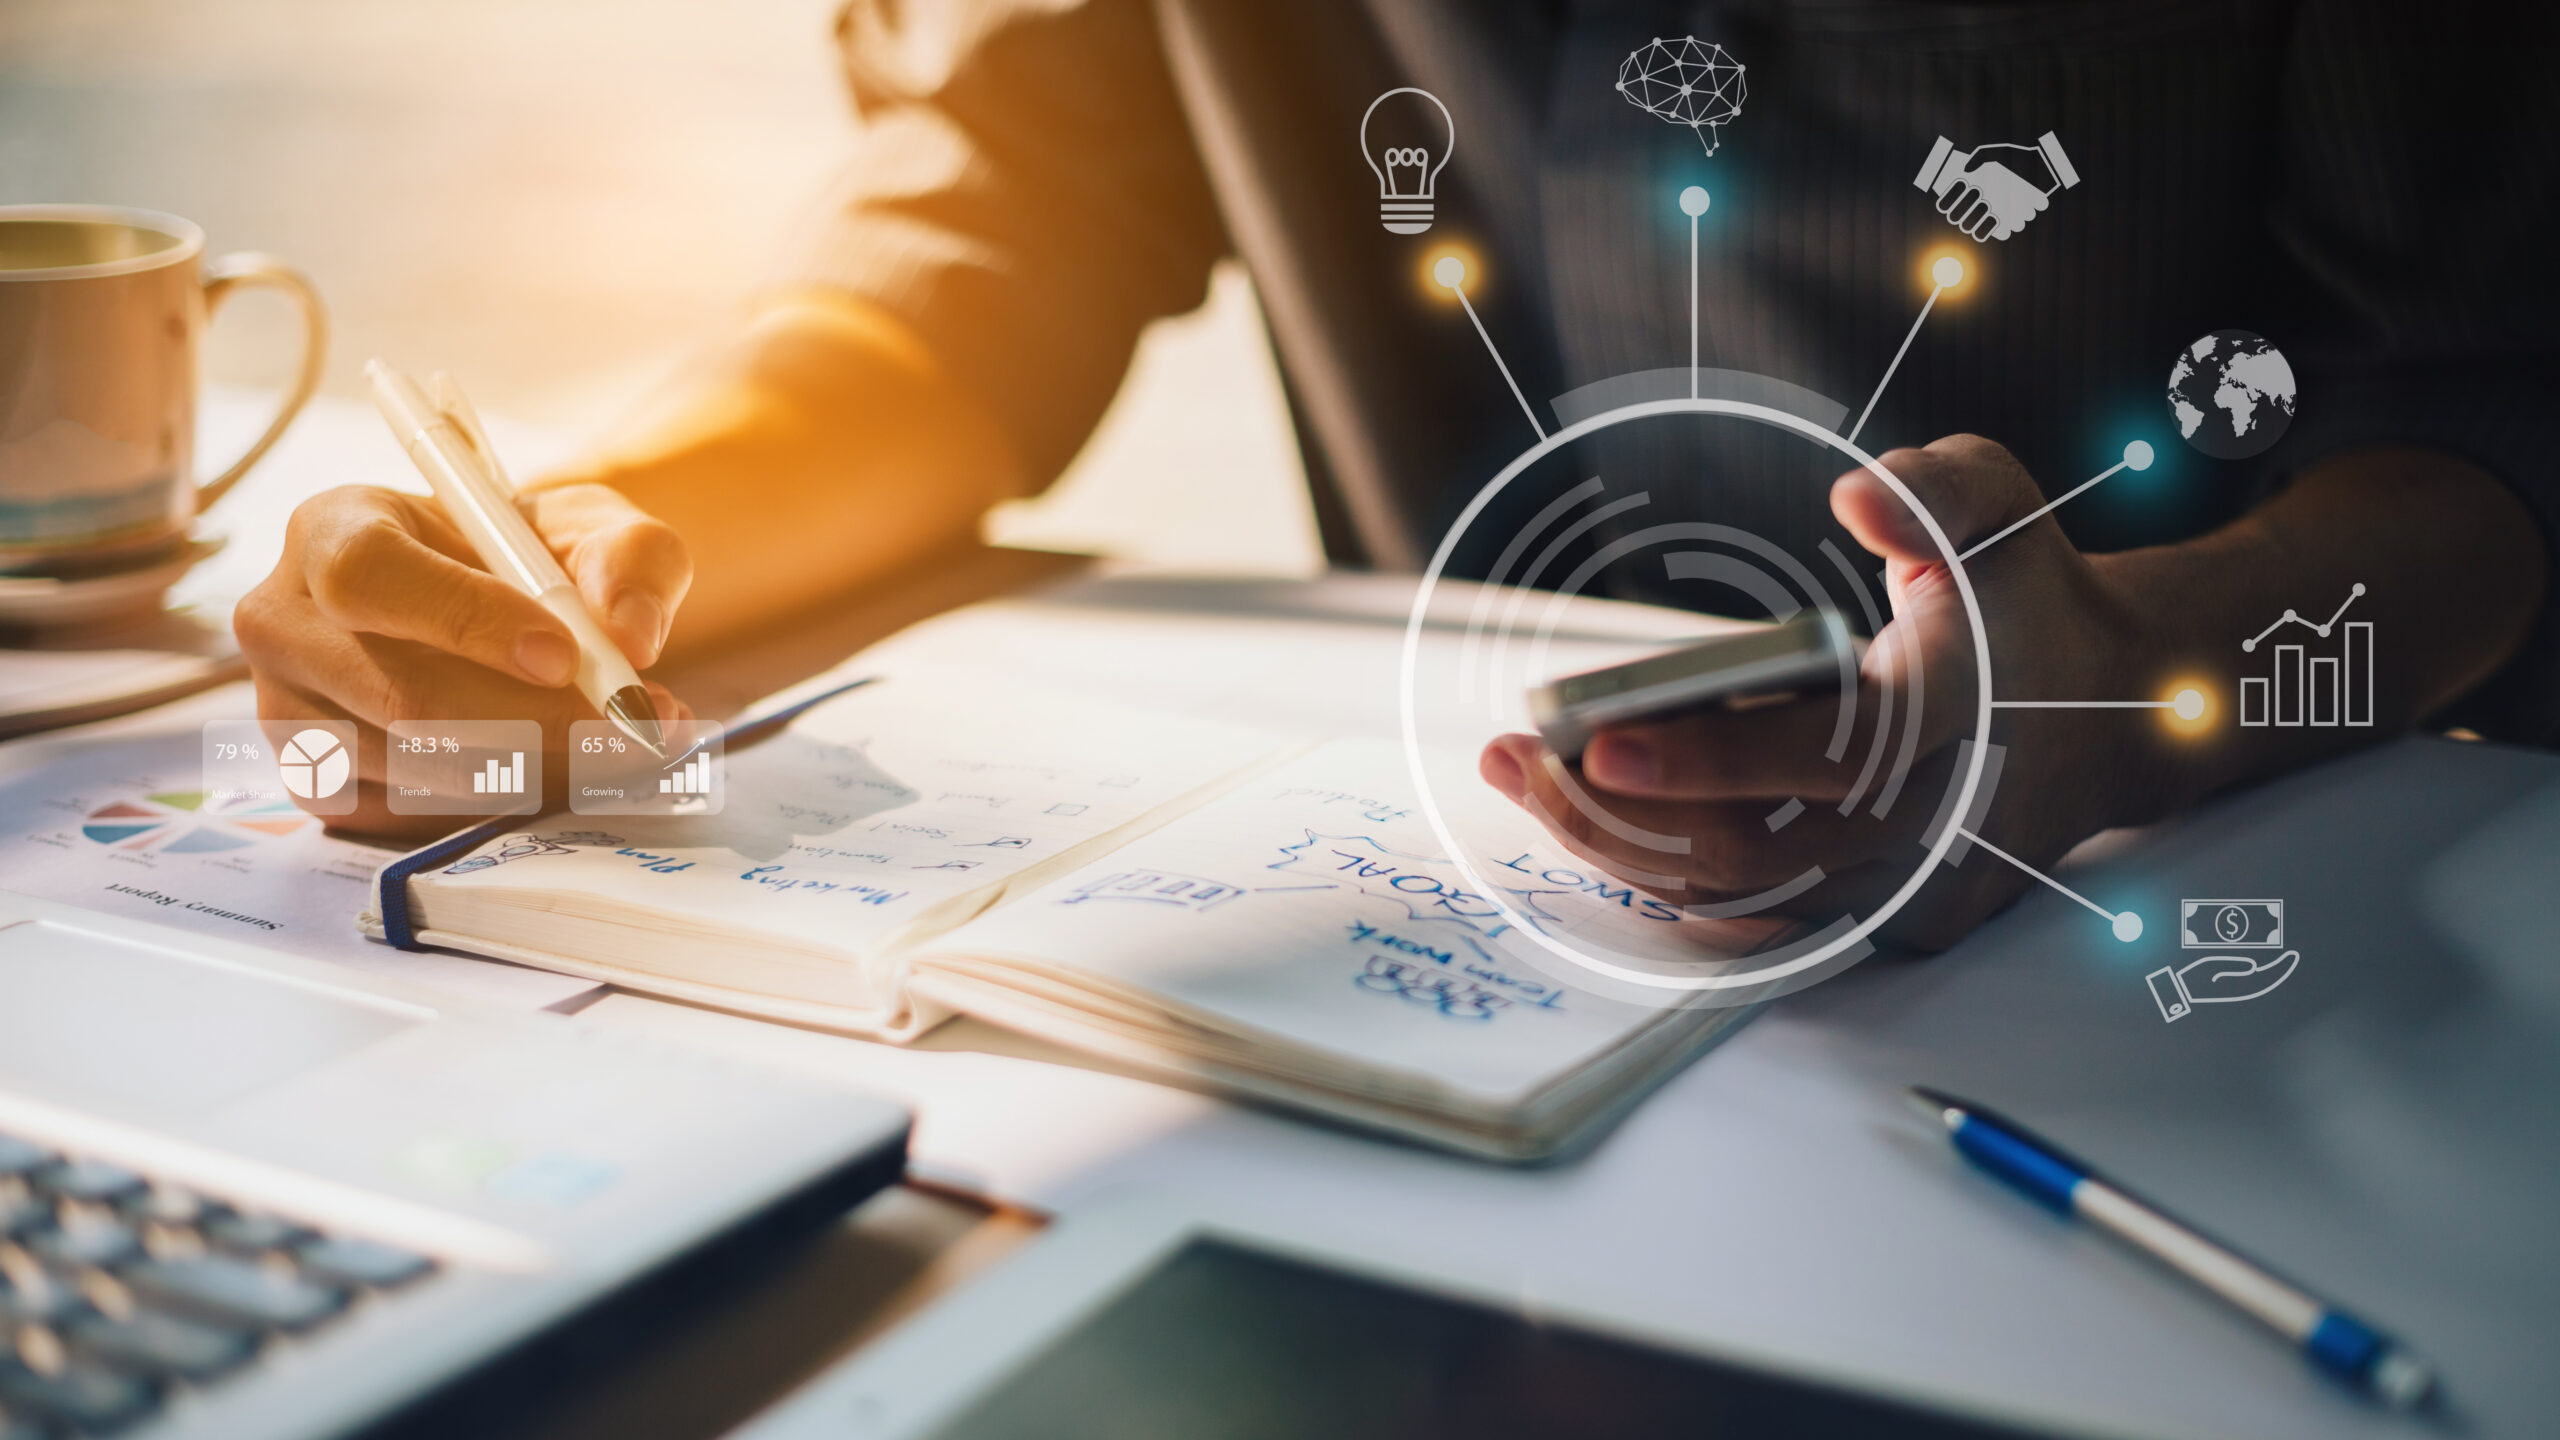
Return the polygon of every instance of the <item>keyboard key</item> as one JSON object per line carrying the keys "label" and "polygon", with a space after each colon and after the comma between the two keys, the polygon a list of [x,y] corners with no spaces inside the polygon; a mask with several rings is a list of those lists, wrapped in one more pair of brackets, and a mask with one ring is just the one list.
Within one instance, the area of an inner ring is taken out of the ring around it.
{"label": "keyboard key", "polygon": [[208,1220],[202,1227],[208,1240],[218,1248],[249,1254],[290,1247],[317,1238],[317,1231],[282,1218],[266,1215],[227,1213]]}
{"label": "keyboard key", "polygon": [[22,1325],[55,1326],[85,1313],[91,1308],[85,1298],[70,1284],[52,1276],[31,1276],[33,1283],[21,1285],[0,1278],[0,1326],[14,1327]]}
{"label": "keyboard key", "polygon": [[95,1314],[68,1324],[63,1333],[76,1353],[119,1369],[139,1372],[148,1376],[202,1382],[224,1374],[249,1360],[257,1351],[260,1339],[253,1331],[217,1326],[144,1310],[122,1321]]}
{"label": "keyboard key", "polygon": [[431,1271],[435,1263],[423,1255],[368,1240],[341,1237],[321,1240],[303,1247],[297,1255],[305,1271],[326,1282],[353,1287],[384,1288],[396,1287]]}
{"label": "keyboard key", "polygon": [[148,1191],[128,1198],[122,1207],[127,1217],[137,1224],[152,1222],[172,1226],[201,1227],[229,1213],[228,1207],[178,1186],[156,1185]]}
{"label": "keyboard key", "polygon": [[122,1167],[96,1161],[69,1160],[38,1170],[30,1178],[38,1192],[59,1198],[96,1203],[112,1203],[147,1189],[147,1182],[142,1176]]}
{"label": "keyboard key", "polygon": [[120,1221],[86,1218],[28,1234],[21,1242],[28,1251],[51,1265],[74,1268],[111,1268],[137,1257],[142,1251],[137,1231]]}
{"label": "keyboard key", "polygon": [[9,1407],[9,1412],[93,1434],[107,1434],[131,1425],[158,1409],[159,1389],[152,1382],[123,1375],[93,1364],[75,1362],[56,1374],[41,1374],[13,1358],[0,1358],[0,1404]]}
{"label": "keyboard key", "polygon": [[304,1329],[340,1311],[349,1299],[343,1290],[263,1267],[258,1262],[227,1256],[206,1256],[182,1259],[141,1261],[121,1271],[119,1276],[138,1296],[233,1324],[290,1331]]}
{"label": "keyboard key", "polygon": [[23,1191],[15,1193],[0,1193],[0,1240],[10,1239],[50,1224],[53,1217],[52,1207],[41,1199]]}
{"label": "keyboard key", "polygon": [[0,1135],[0,1176],[26,1175],[56,1161],[59,1157],[50,1151],[6,1135]]}

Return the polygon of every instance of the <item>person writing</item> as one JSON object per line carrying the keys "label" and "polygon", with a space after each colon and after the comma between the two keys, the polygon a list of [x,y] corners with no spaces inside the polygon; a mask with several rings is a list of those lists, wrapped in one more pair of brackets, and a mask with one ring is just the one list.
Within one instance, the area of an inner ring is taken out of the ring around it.
{"label": "person writing", "polygon": [[[1915,266],[1949,243],[1998,276],[1932,324],[1864,432],[1960,549],[1996,534],[2086,477],[2195,336],[2245,324],[2298,355],[2303,412],[2282,443],[2252,464],[2193,465],[2156,493],[2102,492],[2028,524],[1970,562],[1998,673],[1972,675],[1965,619],[1936,546],[1897,497],[1862,470],[1808,484],[1746,437],[1661,449],[1594,446],[1592,463],[1686,477],[1675,502],[1798,551],[1835,535],[1883,561],[1894,613],[1864,661],[1860,714],[1927,674],[1923,765],[1944,776],[1975,686],[2052,701],[2147,696],[2174,674],[2234,697],[2240,640],[2283,611],[2349,592],[2382,639],[2372,729],[2236,729],[2182,744],[2143,712],[2001,711],[2005,776],[1980,832],[2039,866],[2099,829],[2167,816],[2209,794],[2434,720],[2536,744],[2560,738],[2560,650],[2548,580],[2560,477],[2531,421],[2560,373],[2560,303],[2536,247],[2557,216],[2550,90],[2531,69],[2555,22],[2491,7],[2439,6],[2414,44],[2363,5],[2307,0],[2231,14],[2109,6],[1753,6],[1714,37],[1749,65],[1749,98],[1714,159],[1613,92],[1619,59],[1684,22],[1625,5],[1548,0],[1318,0],[1268,7],[1106,0],[934,7],[856,0],[837,29],[863,132],[840,202],[801,260],[640,425],[528,488],[535,524],[635,665],[716,648],[857,585],[881,583],[973,533],[984,510],[1054,477],[1108,403],[1144,324],[1199,304],[1211,266],[1231,254],[1255,277],[1298,421],[1326,551],[1338,564],[1416,570],[1462,502],[1526,441],[1473,333],[1419,277],[1444,242],[1476,257],[1476,304],[1527,396],[1551,396],[1684,353],[1686,315],[1664,302],[1687,260],[1668,197],[1701,180],[1721,197],[1702,244],[1704,362],[1846,397],[1868,393],[1912,312]],[[238,611],[264,717],[579,719],[569,637],[534,603],[486,575],[431,504],[360,486],[303,505],[278,569]],[[1827,704],[1622,725],[1594,739],[1578,781],[1630,824],[1691,841],[1672,899],[1749,895],[1818,863],[1830,880],[1797,903],[1834,910],[1907,872],[1908,832],[1816,808],[1776,836],[1762,822],[1774,798],[1838,793]],[[2003,239],[1964,238],[1909,181],[1937,135],[2026,140],[2061,134],[2082,181]],[[1430,236],[1386,234],[1352,136],[1371,99],[1405,84],[1430,89],[1457,121]],[[1583,853],[1659,875],[1663,859],[1579,818],[1543,745],[1512,735],[1485,750],[1484,778],[1548,816]],[[2008,866],[1942,871],[1885,937],[1943,946],[2029,883]]]}

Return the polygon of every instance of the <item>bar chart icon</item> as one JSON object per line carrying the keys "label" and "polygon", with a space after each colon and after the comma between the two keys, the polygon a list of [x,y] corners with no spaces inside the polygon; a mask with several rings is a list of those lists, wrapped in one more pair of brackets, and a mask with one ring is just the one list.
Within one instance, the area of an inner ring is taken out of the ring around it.
{"label": "bar chart icon", "polygon": [[600,816],[645,815],[702,818],[722,813],[726,789],[723,728],[715,721],[687,719],[664,722],[661,728],[665,754],[647,754],[628,746],[621,731],[605,720],[573,722],[570,728],[567,799],[573,814]]}
{"label": "bar chart icon", "polygon": [[2240,678],[2240,725],[2244,727],[2369,727],[2375,724],[2374,625],[2366,621],[2341,622],[2345,612],[2366,590],[2359,582],[2325,624],[2307,620],[2291,609],[2257,636],[2242,643],[2242,651],[2253,654],[2269,636],[2288,623],[2301,625],[2320,640],[2337,639],[2337,654],[2313,654],[2308,643],[2275,645],[2270,674]]}
{"label": "bar chart icon", "polygon": [[707,796],[712,793],[711,758],[708,754],[696,754],[670,773],[659,777],[658,794],[672,796]]}
{"label": "bar chart icon", "polygon": [[487,761],[483,770],[472,777],[472,786],[474,794],[509,795],[522,795],[525,791],[525,779],[524,752],[512,752],[511,762],[504,764],[493,758]]}
{"label": "bar chart icon", "polygon": [[530,720],[392,720],[386,727],[387,750],[383,789],[389,810],[397,815],[482,816],[529,813],[538,807],[544,791],[544,727]]}

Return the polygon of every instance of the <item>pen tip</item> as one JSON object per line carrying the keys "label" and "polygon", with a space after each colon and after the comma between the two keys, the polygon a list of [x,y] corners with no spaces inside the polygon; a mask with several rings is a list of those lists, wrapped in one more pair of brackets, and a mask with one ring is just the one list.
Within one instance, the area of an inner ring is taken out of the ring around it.
{"label": "pen tip", "polygon": [[2434,1399],[2437,1393],[2437,1377],[2431,1364],[2395,1345],[2373,1364],[2369,1382],[2376,1393],[2389,1405],[2402,1410],[2416,1409]]}
{"label": "pen tip", "polygon": [[645,688],[635,685],[624,687],[609,697],[604,708],[607,718],[661,761],[667,759],[663,732],[655,713],[655,708]]}
{"label": "pen tip", "polygon": [[1925,1086],[1910,1086],[1905,1089],[1905,1098],[1917,1112],[1944,1126],[1952,1127],[1968,1109],[1964,1103],[1941,1091]]}

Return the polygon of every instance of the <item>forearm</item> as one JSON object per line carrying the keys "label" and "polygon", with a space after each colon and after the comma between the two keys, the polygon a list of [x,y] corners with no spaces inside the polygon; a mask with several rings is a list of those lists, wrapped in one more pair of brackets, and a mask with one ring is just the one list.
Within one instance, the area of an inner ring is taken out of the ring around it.
{"label": "forearm", "polygon": [[[2182,544],[2092,558],[2139,627],[2124,674],[2146,699],[2191,683],[2211,697],[2209,717],[2184,738],[2170,725],[2142,727],[2141,785],[2125,823],[2157,818],[2220,789],[2334,755],[2408,728],[2469,690],[2514,655],[2530,630],[2548,582],[2544,544],[2526,506],[2492,476],[2452,456],[2416,449],[2370,449],[2345,453],[2310,468],[2282,493],[2222,531]],[[2240,727],[2240,679],[2272,671],[2274,645],[2320,638],[2291,625],[2244,653],[2240,645],[2290,609],[2318,625],[2361,584],[2348,618],[2374,623],[2373,726]]]}
{"label": "forearm", "polygon": [[931,357],[891,318],[849,299],[813,295],[787,298],[765,307],[736,339],[696,366],[641,426],[527,490],[585,483],[609,485],[678,531],[693,555],[694,581],[670,632],[669,649],[683,651],[727,640],[972,536],[989,506],[1023,491],[1023,478],[997,423],[984,407],[942,377]]}

